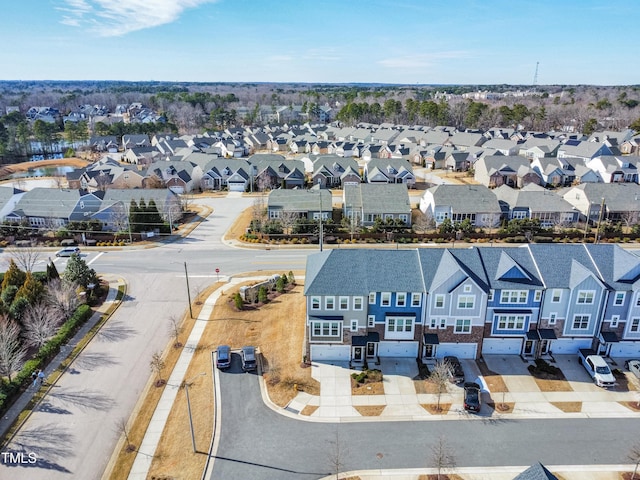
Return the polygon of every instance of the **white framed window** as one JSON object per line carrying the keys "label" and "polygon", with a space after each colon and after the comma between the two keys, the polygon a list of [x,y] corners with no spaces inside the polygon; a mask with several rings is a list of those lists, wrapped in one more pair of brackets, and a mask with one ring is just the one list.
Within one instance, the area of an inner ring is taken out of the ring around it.
{"label": "white framed window", "polygon": [[411,306],[414,307],[419,307],[421,304],[421,300],[422,296],[421,293],[412,293],[411,300]]}
{"label": "white framed window", "polygon": [[636,302],[636,306],[640,307],[640,294],[637,298]]}
{"label": "white framed window", "polygon": [[414,317],[386,317],[385,338],[390,339],[413,339],[414,333]]}
{"label": "white framed window", "polygon": [[339,299],[339,310],[348,310],[349,308],[349,297],[344,296],[340,296]]}
{"label": "white framed window", "polygon": [[616,292],[615,294],[614,301],[614,305],[617,306],[622,306],[624,303],[626,292],[622,291],[623,292]]}
{"label": "white framed window", "polygon": [[312,323],[313,333],[314,336],[333,337],[341,337],[340,326],[340,322],[332,321],[318,321]]}
{"label": "white framed window", "polygon": [[586,314],[582,314],[580,315],[575,315],[573,321],[573,326],[572,328],[576,330],[584,330],[588,328],[590,317],[590,315]]}
{"label": "white framed window", "polygon": [[552,292],[552,297],[551,302],[554,303],[559,303],[561,300],[562,294],[562,290],[560,289],[554,289]]}
{"label": "white framed window", "polygon": [[494,299],[494,290],[492,289],[489,290],[487,301],[492,302]]}
{"label": "white framed window", "polygon": [[369,328],[373,328],[375,325],[375,315],[368,315],[367,318],[367,324]]}
{"label": "white framed window", "polygon": [[402,221],[403,223],[407,224],[408,222],[408,215],[406,214],[399,214],[398,217],[398,219]]}
{"label": "white framed window", "polygon": [[368,298],[368,303],[371,304],[375,304],[376,302],[376,293],[374,292],[370,292]]}
{"label": "white framed window", "polygon": [[327,296],[329,297],[325,297],[325,310],[334,310],[335,308],[335,297],[331,296]]}
{"label": "white framed window", "polygon": [[314,310],[320,310],[321,308],[321,301],[320,297],[314,296],[312,297],[311,298],[311,309]]}
{"label": "white framed window", "polygon": [[549,323],[550,325],[554,325],[556,324],[557,314],[556,312],[553,312],[549,314]]}
{"label": "white framed window", "polygon": [[433,329],[437,328],[438,324],[438,322],[436,318],[431,318],[430,321],[430,328]]}
{"label": "white framed window", "polygon": [[587,290],[582,290],[578,292],[577,300],[577,304],[592,304],[594,303],[595,291],[591,290],[585,291]]}
{"label": "white framed window", "polygon": [[456,319],[456,325],[455,323],[454,333],[470,333],[471,331],[471,320],[469,319]]}
{"label": "white framed window", "polygon": [[444,308],[445,299],[445,295],[441,294],[437,294],[435,295],[434,304],[434,308]]}
{"label": "white framed window", "polygon": [[636,333],[640,331],[640,318],[633,318],[631,321],[630,327],[629,330],[631,332]]}
{"label": "white framed window", "polygon": [[611,328],[615,328],[618,326],[619,320],[619,315],[613,315],[610,322],[610,326]]}
{"label": "white framed window", "polygon": [[472,291],[472,286],[467,284],[463,286],[463,292],[468,293]]}
{"label": "white framed window", "polygon": [[459,295],[458,298],[458,309],[474,309],[475,297],[474,295]]}
{"label": "white framed window", "polygon": [[363,298],[361,297],[354,297],[353,300],[353,309],[357,311],[362,311],[363,309]]}
{"label": "white framed window", "polygon": [[446,318],[441,318],[440,321],[440,329],[445,329],[446,327]]}
{"label": "white framed window", "polygon": [[356,319],[352,319],[350,323],[350,328],[351,332],[357,332],[358,328],[358,322]]}
{"label": "white framed window", "polygon": [[519,304],[523,304],[527,302],[528,294],[528,290],[501,290],[501,303]]}
{"label": "white framed window", "polygon": [[381,306],[390,306],[391,302],[391,293],[389,292],[382,292],[381,295]]}
{"label": "white framed window", "polygon": [[404,292],[397,292],[396,295],[396,306],[399,307],[404,307],[406,306],[407,294]]}
{"label": "white framed window", "polygon": [[498,315],[497,318],[497,325],[499,330],[523,330],[526,318],[524,315]]}
{"label": "white framed window", "polygon": [[542,298],[542,291],[540,290],[536,290],[535,293],[534,301],[536,302],[540,302]]}

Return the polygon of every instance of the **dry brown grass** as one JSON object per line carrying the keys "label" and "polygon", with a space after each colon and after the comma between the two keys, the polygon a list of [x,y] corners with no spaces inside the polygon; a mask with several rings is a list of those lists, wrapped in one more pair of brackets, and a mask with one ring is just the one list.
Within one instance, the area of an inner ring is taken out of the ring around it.
{"label": "dry brown grass", "polygon": [[372,405],[368,406],[353,406],[362,416],[380,416],[383,411],[386,407],[386,405]]}
{"label": "dry brown grass", "polygon": [[553,392],[574,391],[570,384],[567,380],[545,379],[534,377],[534,379],[540,391],[545,392]]}
{"label": "dry brown grass", "polygon": [[379,381],[378,382],[362,383],[357,383],[352,377],[351,382],[351,389],[352,395],[380,395],[384,394],[384,389],[383,382]]}
{"label": "dry brown grass", "polygon": [[460,476],[456,474],[443,474],[445,473],[439,475],[435,474],[431,474],[421,475],[417,478],[420,480],[465,480]]}
{"label": "dry brown grass", "polygon": [[498,403],[488,402],[487,405],[490,408],[500,413],[512,413],[514,409],[515,405],[515,402],[502,402]]}
{"label": "dry brown grass", "polygon": [[314,405],[306,405],[300,413],[302,415],[309,416],[313,414],[319,407],[320,406]]}
{"label": "dry brown grass", "polygon": [[452,405],[448,403],[440,403],[439,408],[437,404],[421,404],[421,406],[431,414],[436,415],[446,415]]}
{"label": "dry brown grass", "polygon": [[49,160],[31,161],[8,165],[3,165],[0,171],[0,176],[4,177],[13,173],[25,171],[38,168],[62,166],[71,166],[77,168],[81,168],[85,167],[92,162],[76,157],[69,157],[71,158]]}
{"label": "dry brown grass", "polygon": [[632,401],[620,401],[622,402],[617,402],[624,406],[633,411],[638,412],[640,411],[640,402]]}
{"label": "dry brown grass", "polygon": [[582,411],[582,402],[579,402],[551,402],[551,404],[562,411],[566,413],[578,413]]}
{"label": "dry brown grass", "polygon": [[245,233],[250,224],[251,220],[253,216],[253,207],[249,207],[242,212],[236,219],[232,226],[229,228],[225,234],[225,238],[231,240],[239,240],[239,237]]}
{"label": "dry brown grass", "polygon": [[[137,406],[137,411],[132,414],[133,419],[128,431],[129,440],[134,446],[139,447],[158,402],[163,392],[163,388],[157,388],[152,385],[155,374],[152,374],[142,401]],[[109,476],[113,480],[126,479],[128,475],[136,455],[136,451],[129,451],[125,443],[118,453]],[[206,412],[206,406],[203,406],[199,397],[203,396],[211,402],[211,387],[206,386],[206,378],[201,378],[190,392],[190,398],[192,406],[196,405],[204,407],[203,413]],[[172,338],[165,351],[165,377],[172,370],[182,350],[181,348],[174,348]],[[197,445],[208,445],[212,420],[209,416],[208,420],[202,419],[202,425],[194,425],[194,429],[197,433]],[[181,323],[182,331],[177,341],[184,345],[195,323],[195,319],[188,318],[186,314]],[[184,393],[180,391],[176,403],[182,406],[182,417],[186,417],[186,405],[184,405]],[[199,298],[207,298],[220,284],[214,284],[202,292]],[[198,316],[203,306],[196,303],[193,307],[194,318]],[[190,448],[191,443],[189,437],[185,444],[188,448],[190,458],[195,457]],[[195,474],[199,476],[204,464],[194,461],[190,462],[199,465],[200,471]],[[202,438],[206,433],[207,424],[209,429],[208,438]],[[180,422],[171,417],[166,427],[172,422]],[[196,372],[205,371],[209,372],[210,368],[205,368]],[[183,431],[186,419],[182,418]],[[178,409],[174,403],[174,409]]]}
{"label": "dry brown grass", "polygon": [[480,360],[477,364],[482,375],[488,387],[489,391],[497,393],[505,392],[509,391],[504,381],[501,376],[494,372],[489,369],[484,361]]}

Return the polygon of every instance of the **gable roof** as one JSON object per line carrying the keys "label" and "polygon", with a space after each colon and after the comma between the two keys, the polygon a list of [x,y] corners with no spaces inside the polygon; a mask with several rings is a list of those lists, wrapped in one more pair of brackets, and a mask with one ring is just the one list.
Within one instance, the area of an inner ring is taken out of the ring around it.
{"label": "gable roof", "polygon": [[432,194],[436,205],[446,205],[451,206],[455,213],[475,213],[479,212],[488,213],[501,213],[500,205],[496,196],[490,189],[480,185],[452,185],[442,184],[426,190]]}
{"label": "gable roof", "polygon": [[527,469],[512,479],[515,480],[558,480],[558,477],[555,476],[540,463],[538,462]]}

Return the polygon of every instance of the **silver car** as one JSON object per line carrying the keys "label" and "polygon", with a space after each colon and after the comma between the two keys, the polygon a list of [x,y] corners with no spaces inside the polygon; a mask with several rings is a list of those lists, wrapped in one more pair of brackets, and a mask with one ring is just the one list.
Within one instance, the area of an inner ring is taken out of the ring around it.
{"label": "silver car", "polygon": [[629,360],[625,361],[625,368],[629,370],[631,372],[639,379],[640,379],[640,360],[636,359],[631,359],[633,360]]}
{"label": "silver car", "polygon": [[73,255],[79,255],[80,253],[80,248],[78,247],[69,247],[61,249],[57,252],[56,253],[56,257],[70,257]]}

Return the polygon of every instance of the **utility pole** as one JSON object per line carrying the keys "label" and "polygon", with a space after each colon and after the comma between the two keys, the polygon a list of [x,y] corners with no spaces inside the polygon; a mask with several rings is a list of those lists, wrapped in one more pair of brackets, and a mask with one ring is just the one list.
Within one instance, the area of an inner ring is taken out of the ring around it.
{"label": "utility pole", "polygon": [[187,291],[189,308],[190,316],[190,318],[193,318],[192,308],[191,301],[190,291],[188,274],[187,265],[186,261],[185,260],[184,264],[186,283]]}
{"label": "utility pole", "polygon": [[324,251],[323,250],[323,224],[322,219],[323,221],[322,215],[323,217],[322,208],[322,190],[318,189],[319,195],[320,214],[319,235],[319,244],[320,252]]}
{"label": "utility pole", "polygon": [[604,208],[605,202],[605,198],[603,197],[601,201],[600,209],[598,217],[598,221],[596,229],[595,243],[599,243],[600,226],[603,219]]}

